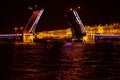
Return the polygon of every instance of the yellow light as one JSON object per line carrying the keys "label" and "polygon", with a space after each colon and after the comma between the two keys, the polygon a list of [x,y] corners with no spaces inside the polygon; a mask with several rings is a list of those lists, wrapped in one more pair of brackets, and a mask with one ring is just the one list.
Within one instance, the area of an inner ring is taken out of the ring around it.
{"label": "yellow light", "polygon": [[104,27],[100,26],[98,28],[98,33],[103,33],[104,31],[103,32],[103,28]]}
{"label": "yellow light", "polygon": [[28,7],[29,10],[33,10],[33,8],[32,7]]}
{"label": "yellow light", "polygon": [[33,34],[23,34],[23,42],[33,42]]}

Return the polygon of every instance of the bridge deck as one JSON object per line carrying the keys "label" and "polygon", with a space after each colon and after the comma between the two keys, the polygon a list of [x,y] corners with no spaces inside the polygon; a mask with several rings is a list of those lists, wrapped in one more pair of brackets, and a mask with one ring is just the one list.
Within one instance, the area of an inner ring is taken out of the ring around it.
{"label": "bridge deck", "polygon": [[95,42],[100,41],[110,42],[114,42],[115,41],[120,42],[120,35],[107,34],[95,34],[94,37]]}

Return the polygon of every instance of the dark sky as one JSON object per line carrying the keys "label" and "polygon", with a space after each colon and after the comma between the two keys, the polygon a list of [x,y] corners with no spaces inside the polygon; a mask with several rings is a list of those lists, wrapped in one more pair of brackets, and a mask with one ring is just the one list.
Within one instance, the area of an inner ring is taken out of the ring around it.
{"label": "dark sky", "polygon": [[89,25],[104,24],[108,24],[116,22],[120,22],[120,2],[117,1],[119,0],[19,0],[13,1],[15,0],[5,0],[0,2],[0,10],[1,23],[0,25],[1,29],[0,31],[4,31],[6,28],[6,31],[10,31],[15,27],[24,26],[28,23],[27,22],[32,14],[32,10],[31,12],[28,8],[30,6],[37,5],[40,7],[45,9],[44,13],[41,18],[38,25],[37,29],[41,31],[44,30],[49,30],[61,28],[66,28],[67,24],[67,23],[64,16],[64,11],[70,7],[75,7],[79,6],[81,7],[79,11],[78,9],[78,12],[84,25]]}

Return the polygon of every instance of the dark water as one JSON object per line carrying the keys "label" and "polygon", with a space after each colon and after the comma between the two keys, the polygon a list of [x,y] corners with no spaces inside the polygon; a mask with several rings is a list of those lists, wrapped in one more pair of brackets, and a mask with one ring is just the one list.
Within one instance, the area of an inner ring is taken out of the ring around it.
{"label": "dark water", "polygon": [[46,44],[42,43],[30,44],[1,44],[0,47],[0,80],[120,80],[120,45],[106,44],[92,44],[78,43],[74,42],[76,43],[71,43],[61,44],[57,43],[53,44]]}

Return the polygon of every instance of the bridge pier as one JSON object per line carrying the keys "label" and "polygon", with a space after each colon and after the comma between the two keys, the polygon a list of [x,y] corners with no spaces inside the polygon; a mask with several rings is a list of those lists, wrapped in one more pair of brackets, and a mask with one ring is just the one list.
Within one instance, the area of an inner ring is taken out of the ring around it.
{"label": "bridge pier", "polygon": [[33,34],[31,33],[27,33],[23,34],[23,42],[33,42]]}

